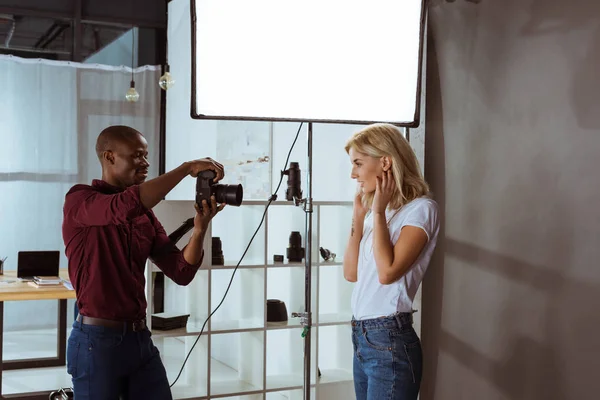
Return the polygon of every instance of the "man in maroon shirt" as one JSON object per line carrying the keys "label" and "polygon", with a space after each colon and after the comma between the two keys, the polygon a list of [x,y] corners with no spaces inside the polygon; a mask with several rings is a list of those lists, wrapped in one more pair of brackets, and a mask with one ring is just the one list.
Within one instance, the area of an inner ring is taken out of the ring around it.
{"label": "man in maroon shirt", "polygon": [[218,181],[223,178],[223,166],[208,158],[184,163],[173,170],[146,182],[149,164],[147,160],[147,143],[142,134],[130,127],[112,126],[101,132],[97,140],[96,151],[102,166],[102,180],[93,180],[92,185],[74,185],[65,196],[63,232],[70,279],[76,291],[79,313],[68,341],[67,356],[67,370],[72,377],[74,393],[76,400],[96,399],[107,400],[117,399],[121,396],[127,399],[172,399],[167,376],[158,351],[153,344],[146,326],[145,263],[149,257],[167,276],[180,285],[187,285],[192,281],[202,261],[204,235],[211,220],[225,205],[216,203],[213,196],[211,206],[204,204],[201,210],[197,206],[191,238],[183,250],[179,250],[170,240],[152,210],[176,185],[188,175],[196,177],[199,172],[210,169],[216,172]]}

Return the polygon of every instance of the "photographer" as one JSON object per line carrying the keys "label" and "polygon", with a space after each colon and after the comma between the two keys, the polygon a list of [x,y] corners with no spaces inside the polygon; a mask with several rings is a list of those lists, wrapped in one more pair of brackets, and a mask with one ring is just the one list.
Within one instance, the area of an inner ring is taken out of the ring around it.
{"label": "photographer", "polygon": [[97,139],[96,150],[102,166],[102,179],[93,181],[91,185],[76,185],[66,194],[64,208],[63,234],[71,283],[76,291],[79,314],[74,322],[67,348],[67,369],[72,378],[75,399],[82,400],[93,398],[106,399],[172,399],[165,369],[158,351],[153,344],[146,326],[145,265],[148,257],[170,278],[179,285],[187,285],[193,280],[204,256],[203,244],[205,232],[212,218],[223,209],[224,204],[217,204],[213,196],[210,207],[204,200],[202,210],[197,206],[191,238],[183,250],[179,250],[170,240],[152,210],[176,185],[188,175],[195,177],[202,171],[214,170],[217,181],[223,178],[224,173],[222,165],[208,158],[187,162],[169,172],[146,182],[149,164],[147,160],[147,142],[141,133],[132,128],[124,126],[111,126],[102,131]]}

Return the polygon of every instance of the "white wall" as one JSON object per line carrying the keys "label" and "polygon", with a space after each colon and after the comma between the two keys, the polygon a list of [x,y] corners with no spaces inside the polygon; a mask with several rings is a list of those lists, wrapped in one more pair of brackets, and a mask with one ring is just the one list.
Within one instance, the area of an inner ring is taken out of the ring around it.
{"label": "white wall", "polygon": [[596,399],[599,392],[600,314],[596,308],[600,301],[600,187],[598,180],[600,141],[599,95],[600,91],[600,2],[583,0],[484,0],[477,6],[461,0],[432,8],[427,89],[426,173],[444,210],[443,232],[435,259],[427,275],[423,293],[424,315],[425,378],[422,399],[454,400]]}

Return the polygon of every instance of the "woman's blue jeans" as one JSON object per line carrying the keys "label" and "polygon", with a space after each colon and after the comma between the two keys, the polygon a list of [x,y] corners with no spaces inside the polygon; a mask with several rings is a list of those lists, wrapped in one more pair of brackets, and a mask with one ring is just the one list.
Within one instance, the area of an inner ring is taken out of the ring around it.
{"label": "woman's blue jeans", "polygon": [[353,371],[356,400],[416,400],[419,393],[422,374],[422,352],[420,340],[412,325],[412,313],[399,313],[392,316],[365,320],[352,320],[352,338],[354,350]]}

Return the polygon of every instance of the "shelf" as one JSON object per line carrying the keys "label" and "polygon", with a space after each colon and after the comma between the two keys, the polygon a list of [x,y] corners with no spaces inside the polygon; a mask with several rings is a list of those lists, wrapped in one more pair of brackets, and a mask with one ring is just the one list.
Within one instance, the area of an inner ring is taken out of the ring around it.
{"label": "shelf", "polygon": [[210,384],[210,392],[211,396],[215,395],[236,394],[256,392],[263,390],[264,331],[259,332],[227,333],[211,336]]}
{"label": "shelf", "polygon": [[337,254],[336,257],[336,261],[326,261],[322,260],[322,258],[319,259],[318,266],[324,267],[337,266],[343,266],[343,254]]}
{"label": "shelf", "polygon": [[[303,260],[302,262],[284,263],[274,263],[265,265],[268,268],[274,268],[297,267],[305,267],[305,261]],[[318,262],[314,259],[310,261],[313,267],[317,266],[321,267],[340,266],[344,266],[342,261],[338,262],[334,262],[318,261]]]}
{"label": "shelf", "polygon": [[355,285],[345,280],[343,276],[343,265],[333,266],[333,265],[325,268],[319,268],[319,308],[318,325],[332,324],[330,325],[341,324],[350,321],[352,317],[351,306],[352,293]]}
{"label": "shelf", "polygon": [[[352,373],[347,370],[325,370],[323,375],[324,381],[318,384],[315,398],[318,399],[339,400],[354,399],[355,395]],[[331,375],[331,380],[327,378]]]}
{"label": "shelf", "polygon": [[[219,237],[221,242],[222,255],[226,261],[226,265],[235,267],[240,260],[255,232],[260,225],[260,228],[256,234],[241,263],[243,265],[264,265],[265,257],[264,253],[265,245],[265,234],[266,224],[261,222],[264,211],[264,207],[260,206],[243,206],[239,207],[227,207],[212,220],[211,225],[211,245],[212,243],[212,238]],[[216,267],[212,265],[212,260],[208,260],[209,268]]]}
{"label": "shelf", "polygon": [[353,372],[349,369],[321,369],[321,376],[319,379],[319,385],[335,383],[346,382],[353,382]]}
{"label": "shelf", "polygon": [[[223,299],[232,276],[232,270],[211,270],[211,289],[210,293],[211,299],[211,312],[216,311],[211,318],[211,330],[240,330],[256,328],[264,328],[264,314],[265,310],[264,291],[265,269],[238,269],[235,275],[226,297]],[[231,321],[242,321],[238,326]],[[221,306],[216,310],[221,302]]]}
{"label": "shelf", "polygon": [[[272,208],[268,212],[267,243],[267,259],[270,265],[279,265],[272,261],[275,254],[284,256],[285,263],[289,263],[287,253],[290,247],[290,237],[293,232],[299,232],[301,239],[301,246],[306,252],[306,215],[304,211],[300,209]],[[312,236],[313,244],[316,245],[317,233],[317,228],[318,208],[314,208],[312,217],[313,223]],[[318,261],[318,249],[313,245],[312,261]],[[304,265],[304,260],[296,263]]]}
{"label": "shelf", "polygon": [[318,326],[324,326],[343,325],[350,324],[352,316],[351,310],[347,312],[340,314],[319,314],[318,319]]}
{"label": "shelf", "polygon": [[267,322],[267,330],[287,329],[291,329],[301,327],[301,323],[300,318],[291,318],[287,320],[289,321],[277,322]]}
{"label": "shelf", "polygon": [[[247,260],[244,258],[237,269],[251,269],[255,268],[260,269],[264,269],[265,265],[264,260]],[[208,269],[216,270],[220,270],[224,269],[229,270],[235,269],[240,259],[236,260],[225,260],[224,265],[208,265]]]}
{"label": "shelf", "polygon": [[211,397],[226,395],[229,397],[229,395],[234,394],[262,393],[262,389],[256,386],[252,385],[247,382],[239,380],[229,380],[227,381],[218,381],[214,383],[211,383]]}
{"label": "shelf", "polygon": [[[224,265],[213,265],[201,266],[202,270],[214,269],[212,270],[221,269],[231,270],[235,269],[239,260],[226,260]],[[249,261],[244,258],[238,268],[239,269],[265,268],[265,263],[261,260],[251,260]],[[151,263],[151,272],[159,272],[164,273],[155,265]],[[278,264],[276,265],[267,265],[268,267],[273,266],[281,266]],[[285,266],[292,266],[292,264],[286,264]]]}
{"label": "shelf", "polygon": [[262,391],[261,393],[255,394],[245,395],[235,396],[217,397],[213,395],[211,398],[218,398],[222,400],[263,400],[263,396]]}
{"label": "shelf", "polygon": [[[231,320],[227,321],[223,320],[219,321],[211,321],[211,334],[217,334],[239,332],[243,332],[260,331],[264,330],[264,321],[261,319],[242,319],[238,320]],[[217,313],[220,311],[219,309]],[[214,318],[214,316],[210,319]]]}
{"label": "shelf", "polygon": [[290,388],[303,385],[303,349],[304,347],[301,328],[295,328],[297,329],[285,330],[268,331],[266,337],[266,389]]}
{"label": "shelf", "polygon": [[318,246],[325,248],[336,255],[335,262],[330,262],[324,261],[320,256],[319,260],[319,265],[324,266],[343,265],[343,254],[346,248],[351,229],[353,208],[350,206],[338,207],[340,206],[323,206],[319,208],[319,223],[318,227],[319,235],[319,241]]}
{"label": "shelf", "polygon": [[[267,264],[267,268],[276,268],[295,267],[304,267],[305,265],[304,259],[302,262],[290,262],[286,261],[282,263],[273,263]],[[284,256],[285,258],[285,254],[283,254]]]}
{"label": "shelf", "polygon": [[[265,400],[302,400],[304,399],[303,387],[285,390],[268,392],[266,394]],[[311,386],[311,394],[310,399],[316,399],[315,388]]]}
{"label": "shelf", "polygon": [[[169,384],[175,383],[171,389],[175,399],[196,399],[199,397],[206,397],[208,393],[208,381],[206,377],[208,369],[208,337],[202,336],[197,342],[195,337],[187,336],[189,337],[163,337],[159,340],[153,341],[160,352],[167,374]],[[175,381],[181,370],[181,374],[176,383]],[[184,362],[189,353],[189,357],[184,366]]]}
{"label": "shelf", "polygon": [[[298,266],[286,268],[275,268],[267,269],[267,299],[274,299],[282,301],[285,305],[287,312],[288,319],[287,324],[288,326],[292,325],[296,326],[300,325],[300,318],[292,318],[292,313],[297,312],[304,312],[305,306],[305,266]],[[317,286],[317,268],[313,266],[312,271],[312,310],[316,310]],[[267,323],[267,328],[281,328],[283,324],[273,323]]]}
{"label": "shelf", "polygon": [[[305,265],[304,259],[302,262],[294,262],[272,263],[265,264],[265,263],[257,260],[249,261],[243,260],[237,269],[253,269],[274,268],[299,267],[304,267]],[[227,269],[225,270],[235,269],[238,261],[225,261],[224,265],[209,265],[207,269],[218,270]],[[342,265],[342,263],[333,263],[323,262],[319,265],[325,266],[329,266]],[[313,261],[313,266],[318,265]]]}
{"label": "shelf", "polygon": [[[267,331],[266,338],[266,390],[281,389],[287,389],[303,386],[304,362],[304,339],[302,335],[303,328],[295,328],[295,329]],[[316,338],[313,334],[311,337],[311,353],[316,361]],[[313,362],[311,366],[311,381],[315,384],[316,376],[316,366]]]}
{"label": "shelf", "polygon": [[206,387],[202,387],[194,385],[179,385],[177,383],[171,388],[171,392],[174,399],[182,400],[191,399],[189,400],[206,399],[207,397],[207,392]]}
{"label": "shelf", "polygon": [[350,324],[342,326],[320,326],[317,328],[318,332],[318,364],[322,374],[318,384],[340,382],[345,382],[352,379],[353,354],[352,332],[352,328]]}
{"label": "shelf", "polygon": [[[161,339],[169,337],[177,337],[198,336],[202,328],[202,324],[192,324],[188,323],[186,327],[177,329],[169,330],[162,330],[152,329],[152,339],[155,340]],[[207,327],[205,327],[203,335],[207,334]],[[204,322],[205,318],[202,319]]]}
{"label": "shelf", "polygon": [[304,387],[303,386],[303,375],[301,372],[300,374],[278,375],[267,375],[267,390],[290,390]]}
{"label": "shelf", "polygon": [[[216,322],[210,321],[212,327],[210,331],[206,326],[202,335],[242,332],[264,331],[263,320],[241,320],[219,321]],[[183,328],[163,331],[154,329],[152,331],[152,337],[154,340],[158,340],[169,337],[178,337],[197,336],[199,335],[203,324],[193,325],[188,324],[186,328]]]}

